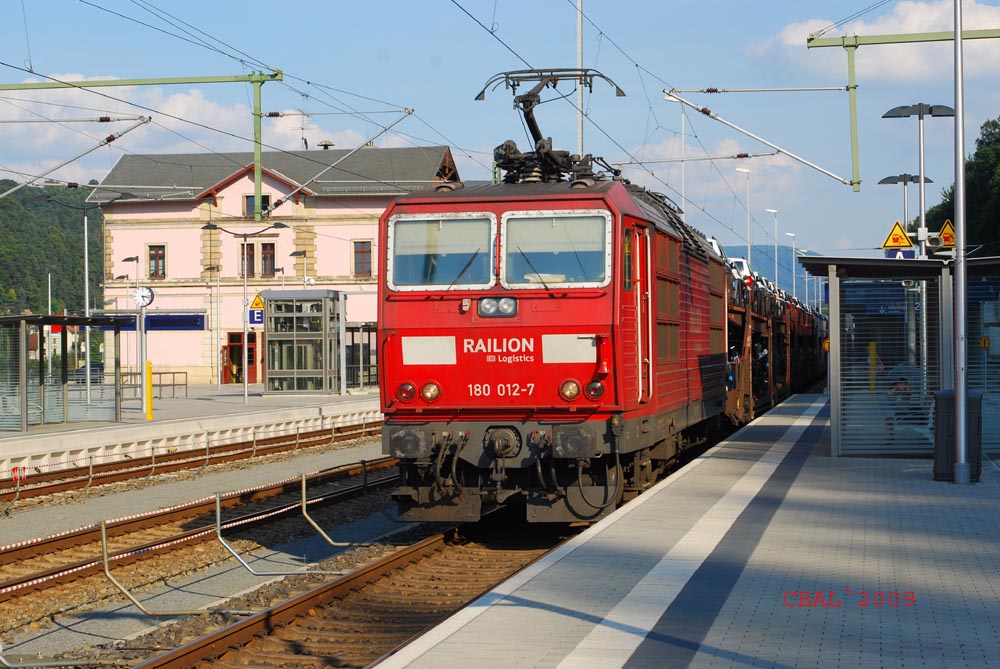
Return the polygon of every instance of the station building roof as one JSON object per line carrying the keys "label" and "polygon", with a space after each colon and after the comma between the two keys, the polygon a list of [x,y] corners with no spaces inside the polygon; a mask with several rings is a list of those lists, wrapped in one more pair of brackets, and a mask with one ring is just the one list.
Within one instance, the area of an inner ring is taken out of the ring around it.
{"label": "station building roof", "polygon": [[[450,149],[445,146],[426,147],[364,148],[347,157],[351,150],[266,151],[260,157],[264,174],[297,187],[305,185],[302,192],[309,196],[336,196],[395,195],[422,189],[435,182],[457,180],[459,176]],[[252,152],[177,154],[129,154],[122,157],[87,199],[91,202],[105,203],[114,199],[197,200],[219,190],[232,181],[253,170],[254,156]],[[338,164],[317,178],[323,170],[341,160]]]}

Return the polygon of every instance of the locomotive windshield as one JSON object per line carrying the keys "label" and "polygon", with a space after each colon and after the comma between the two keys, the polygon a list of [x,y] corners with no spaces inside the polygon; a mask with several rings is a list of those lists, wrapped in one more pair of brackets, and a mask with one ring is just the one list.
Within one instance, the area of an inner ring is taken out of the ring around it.
{"label": "locomotive windshield", "polygon": [[494,218],[488,214],[476,215],[464,214],[450,217],[419,217],[397,216],[390,221],[388,241],[390,260],[387,270],[388,284],[397,289],[439,287],[446,289],[468,289],[492,286],[491,261],[493,254]]}
{"label": "locomotive windshield", "polygon": [[575,287],[596,287],[606,285],[609,277],[610,247],[610,213],[601,211],[583,212],[517,212],[503,216],[501,236],[502,256],[502,284],[507,287],[540,288],[569,284]]}

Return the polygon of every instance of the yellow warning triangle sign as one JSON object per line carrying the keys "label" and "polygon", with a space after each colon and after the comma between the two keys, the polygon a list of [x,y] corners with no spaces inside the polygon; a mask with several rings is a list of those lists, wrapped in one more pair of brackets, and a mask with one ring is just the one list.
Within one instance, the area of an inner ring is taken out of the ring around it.
{"label": "yellow warning triangle sign", "polygon": [[251,304],[250,309],[264,309],[265,306],[260,294],[258,293]]}
{"label": "yellow warning triangle sign", "polygon": [[908,235],[898,220],[894,224],[889,234],[882,245],[882,250],[897,249],[912,249],[914,246]]}
{"label": "yellow warning triangle sign", "polygon": [[945,222],[938,233],[944,248],[954,248],[955,244],[955,231],[952,223],[949,218]]}

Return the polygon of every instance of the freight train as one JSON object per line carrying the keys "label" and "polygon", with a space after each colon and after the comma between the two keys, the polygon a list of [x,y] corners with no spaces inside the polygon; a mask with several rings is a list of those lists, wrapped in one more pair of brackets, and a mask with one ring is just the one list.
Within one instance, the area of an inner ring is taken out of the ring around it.
{"label": "freight train", "polygon": [[510,87],[531,79],[537,84],[516,99],[535,141],[535,151],[521,153],[510,140],[495,149],[495,162],[505,175],[499,184],[446,183],[396,199],[381,217],[378,340],[384,452],[400,459],[401,482],[393,494],[403,520],[469,521],[500,505],[522,505],[528,522],[594,521],[653,485],[687,449],[749,420],[825,373],[825,319],[805,306],[736,273],[715,242],[685,223],[669,198],[631,184],[601,160],[553,150],[532,116],[542,90],[572,72],[581,83],[590,69],[505,72]]}

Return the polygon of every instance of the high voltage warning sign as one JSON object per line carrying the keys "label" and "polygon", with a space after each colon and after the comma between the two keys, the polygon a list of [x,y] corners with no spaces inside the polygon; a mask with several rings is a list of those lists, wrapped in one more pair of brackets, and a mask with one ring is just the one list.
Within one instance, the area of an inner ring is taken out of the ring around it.
{"label": "high voltage warning sign", "polygon": [[954,248],[955,244],[955,231],[952,223],[949,219],[943,224],[938,234],[944,248]]}
{"label": "high voltage warning sign", "polygon": [[915,248],[908,235],[898,220],[896,221],[882,245],[882,250],[909,249]]}

